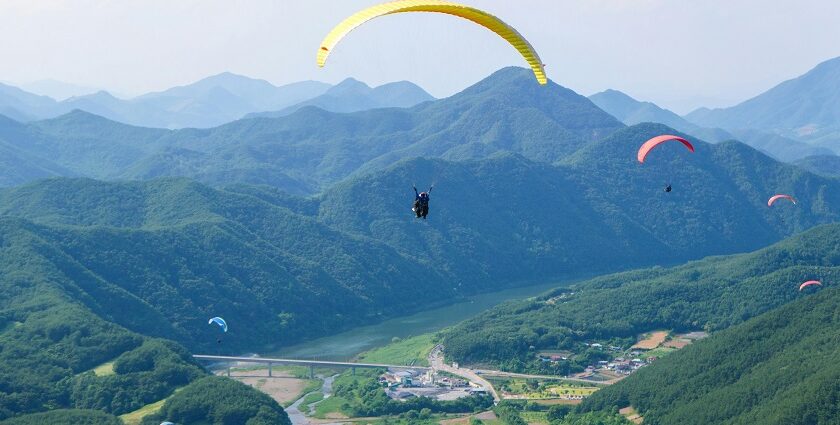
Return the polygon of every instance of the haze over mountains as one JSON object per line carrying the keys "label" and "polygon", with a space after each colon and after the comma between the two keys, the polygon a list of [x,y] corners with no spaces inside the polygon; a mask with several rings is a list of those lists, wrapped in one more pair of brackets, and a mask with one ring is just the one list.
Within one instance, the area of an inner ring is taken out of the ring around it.
{"label": "haze over mountains", "polygon": [[172,88],[158,93],[151,93],[128,100],[119,99],[104,91],[73,97],[60,101],[44,96],[38,96],[10,86],[0,85],[0,113],[19,121],[30,121],[55,117],[79,109],[123,123],[156,128],[210,127],[219,125],[238,119],[251,112],[280,109],[324,93],[330,86],[324,83],[309,81],[278,87],[263,80],[258,80],[229,73],[225,73],[203,79],[190,85]]}
{"label": "haze over mountains", "polygon": [[[63,97],[60,102],[43,95],[37,95],[12,86],[0,84],[0,114],[21,122],[26,122],[57,117],[77,109],[130,125],[158,128],[206,128],[218,126],[242,118],[248,114],[275,111],[277,115],[285,115],[310,104],[338,112],[346,112],[385,107],[408,107],[434,98],[417,86],[407,82],[396,82],[371,89],[363,83],[349,79],[333,88],[325,83],[306,81],[278,87],[264,81],[224,72],[188,85],[127,99],[120,99],[104,91],[90,92],[87,88],[64,85],[58,82],[42,81],[29,86],[41,93],[51,93]],[[73,93],[85,93],[81,95],[67,95]]]}
{"label": "haze over mountains", "polygon": [[340,83],[328,89],[324,94],[296,104],[279,111],[259,112],[248,114],[245,118],[268,117],[278,117],[288,115],[304,107],[313,106],[327,111],[348,113],[372,109],[394,107],[405,108],[435,99],[416,84],[405,81],[391,83],[373,88],[364,83],[349,77]]}
{"label": "haze over mountains", "polygon": [[836,153],[840,152],[840,82],[840,58],[834,58],[820,64],[802,76],[786,81],[759,95],[732,107],[712,110],[701,108],[685,116],[687,120],[703,126],[719,127],[727,129],[757,129],[772,132],[820,147],[828,148]]}
{"label": "haze over mountains", "polygon": [[661,108],[650,102],[641,102],[621,92],[614,90],[608,90],[593,95],[589,97],[597,106],[619,119],[625,124],[630,125],[646,122],[662,123],[685,133],[694,135],[707,141],[715,143],[730,140],[738,140],[765,152],[783,161],[792,162],[809,156],[828,155],[835,154],[830,149],[812,145],[794,140],[771,132],[747,128],[740,128],[725,130],[718,128],[708,128],[699,126],[668,110]]}
{"label": "haze over mountains", "polygon": [[[7,120],[0,129],[0,141],[20,157],[20,162],[7,175],[24,177],[65,167],[75,175],[106,179],[146,179],[164,176],[186,176],[211,184],[249,183],[271,185],[295,194],[313,194],[361,169],[381,169],[402,159],[421,156],[460,160],[482,158],[501,152],[515,152],[531,159],[550,162],[558,160],[589,142],[621,128],[622,124],[580,95],[554,84],[547,87],[535,87],[523,68],[506,68],[452,97],[407,108],[383,108],[347,114],[330,112],[310,106],[284,117],[247,119],[206,130],[187,129],[174,131],[133,127],[77,111],[55,119],[24,124]],[[7,182],[22,183],[21,178],[6,177]],[[39,161],[27,161],[26,155],[37,157]],[[43,164],[51,164],[45,171]]]}
{"label": "haze over mountains", "polygon": [[18,87],[24,90],[37,95],[47,96],[59,101],[65,100],[72,97],[82,96],[92,94],[101,91],[101,89],[63,82],[50,79],[46,79],[18,85]]}

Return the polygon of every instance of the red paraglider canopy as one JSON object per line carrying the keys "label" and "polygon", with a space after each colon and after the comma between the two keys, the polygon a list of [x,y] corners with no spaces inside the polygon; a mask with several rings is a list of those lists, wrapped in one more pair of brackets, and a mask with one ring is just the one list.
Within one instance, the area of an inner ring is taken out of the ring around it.
{"label": "red paraglider canopy", "polygon": [[796,201],[792,196],[788,195],[780,194],[778,194],[773,196],[769,199],[767,203],[768,207],[772,206],[778,199],[787,199],[791,201],[794,205],[796,205]]}
{"label": "red paraglider canopy", "polygon": [[637,158],[640,163],[644,163],[646,156],[652,149],[665,142],[670,141],[678,141],[687,147],[690,152],[694,152],[694,147],[689,141],[681,137],[673,135],[661,135],[650,139],[643,144],[638,151]]}
{"label": "red paraglider canopy", "polygon": [[799,286],[799,291],[801,291],[805,288],[813,285],[822,286],[821,282],[819,281],[814,280],[810,280],[803,283]]}

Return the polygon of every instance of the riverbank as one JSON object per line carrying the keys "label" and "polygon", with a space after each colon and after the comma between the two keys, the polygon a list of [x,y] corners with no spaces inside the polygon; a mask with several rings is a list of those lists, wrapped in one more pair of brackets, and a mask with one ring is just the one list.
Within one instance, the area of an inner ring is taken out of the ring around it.
{"label": "riverbank", "polygon": [[403,339],[424,334],[434,333],[474,316],[503,302],[527,298],[539,295],[552,289],[574,283],[577,280],[570,280],[509,289],[470,297],[464,301],[401,317],[390,319],[376,324],[361,327],[333,335],[316,339],[268,353],[262,354],[267,357],[274,357],[337,361],[351,361],[363,352],[388,345],[396,338]]}

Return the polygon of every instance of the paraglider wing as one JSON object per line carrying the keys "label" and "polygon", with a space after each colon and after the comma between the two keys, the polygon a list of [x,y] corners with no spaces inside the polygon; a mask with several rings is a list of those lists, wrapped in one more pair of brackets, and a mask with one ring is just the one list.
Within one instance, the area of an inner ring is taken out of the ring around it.
{"label": "paraglider wing", "polygon": [[767,203],[768,207],[772,206],[778,199],[786,199],[790,201],[795,205],[796,205],[796,201],[792,196],[788,195],[780,194],[778,194],[773,196],[769,199]]}
{"label": "paraglider wing", "polygon": [[670,141],[680,141],[690,152],[694,152],[694,147],[689,141],[682,137],[671,135],[661,135],[650,139],[641,146],[637,154],[637,158],[640,163],[644,163],[646,157],[649,152],[660,144]]}
{"label": "paraglider wing", "polygon": [[354,14],[335,26],[323,40],[317,55],[317,62],[320,67],[324,66],[329,55],[339,41],[354,29],[375,18],[387,15],[406,12],[431,12],[448,14],[469,20],[488,29],[503,38],[515,48],[529,64],[536,78],[541,85],[547,84],[547,78],[544,71],[544,65],[532,45],[516,30],[498,18],[484,11],[464,5],[447,1],[429,0],[399,0],[370,7]]}
{"label": "paraglider wing", "polygon": [[810,280],[803,283],[799,286],[799,291],[801,291],[806,287],[815,285],[818,286],[822,286],[821,282],[819,281],[814,280]]}
{"label": "paraglider wing", "polygon": [[224,333],[228,331],[228,327],[225,320],[220,317],[214,317],[210,319],[209,318],[208,324],[214,324],[214,323],[220,326]]}

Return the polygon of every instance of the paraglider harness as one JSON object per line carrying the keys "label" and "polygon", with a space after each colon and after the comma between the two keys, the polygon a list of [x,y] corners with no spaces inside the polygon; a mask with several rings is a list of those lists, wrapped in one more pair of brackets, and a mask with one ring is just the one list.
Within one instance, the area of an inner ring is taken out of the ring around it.
{"label": "paraglider harness", "polygon": [[416,186],[413,186],[415,193],[415,199],[414,204],[412,209],[415,213],[417,218],[421,218],[425,219],[428,214],[429,202],[429,195],[433,187],[433,186],[426,192],[422,192],[418,193]]}

